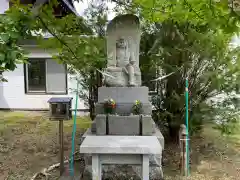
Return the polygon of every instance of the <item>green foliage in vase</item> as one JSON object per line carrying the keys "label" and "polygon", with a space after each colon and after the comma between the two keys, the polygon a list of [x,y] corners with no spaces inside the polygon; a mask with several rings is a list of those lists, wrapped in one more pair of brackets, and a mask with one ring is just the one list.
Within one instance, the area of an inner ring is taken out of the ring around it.
{"label": "green foliage in vase", "polygon": [[116,102],[112,99],[107,99],[106,101],[105,99],[104,106],[104,110],[106,114],[114,114],[116,109]]}
{"label": "green foliage in vase", "polygon": [[143,106],[142,108],[142,102],[140,100],[136,100],[132,108],[132,111],[134,115],[140,115],[142,113],[143,109],[142,110]]}

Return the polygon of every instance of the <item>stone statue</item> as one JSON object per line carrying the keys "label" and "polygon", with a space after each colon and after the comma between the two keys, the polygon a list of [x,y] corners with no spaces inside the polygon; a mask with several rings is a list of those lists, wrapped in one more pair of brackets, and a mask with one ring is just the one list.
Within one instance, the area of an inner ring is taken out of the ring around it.
{"label": "stone statue", "polygon": [[113,19],[109,24],[107,30],[107,48],[108,60],[107,67],[105,72],[111,76],[105,76],[105,84],[110,87],[125,86],[141,86],[141,74],[139,66],[139,56],[140,34],[139,20],[136,16],[127,14],[127,15],[118,16]]}

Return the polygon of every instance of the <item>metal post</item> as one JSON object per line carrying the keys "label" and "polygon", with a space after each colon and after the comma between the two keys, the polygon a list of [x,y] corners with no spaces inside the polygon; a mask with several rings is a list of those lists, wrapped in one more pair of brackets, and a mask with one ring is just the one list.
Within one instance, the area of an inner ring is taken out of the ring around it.
{"label": "metal post", "polygon": [[63,120],[59,120],[59,136],[60,152],[60,176],[62,176],[64,172],[64,150],[63,135]]}
{"label": "metal post", "polygon": [[186,77],[186,81],[185,86],[186,86],[185,91],[186,109],[186,118],[185,116],[186,120],[186,144],[185,149],[186,147],[186,162],[185,167],[186,165],[187,172],[186,176],[189,176],[190,175],[189,166],[189,157],[190,159],[189,154],[189,123],[188,125],[189,121],[188,123],[189,118],[188,115],[189,117],[188,108],[189,94],[188,90],[189,92],[188,85],[189,87],[188,83],[188,79]]}
{"label": "metal post", "polygon": [[188,168],[187,163],[188,165],[187,159],[188,161],[187,157],[187,153],[188,149],[186,149],[186,145],[187,145],[189,139],[187,137],[187,130],[185,125],[183,124],[180,125],[179,135],[179,139],[180,153],[180,164],[181,174],[185,176],[189,175],[188,174]]}
{"label": "metal post", "polygon": [[187,164],[186,153],[186,140],[187,142],[186,135],[184,134],[182,134],[182,136],[180,140],[181,142],[181,155],[180,153],[181,161],[181,171],[182,175],[187,176],[188,171],[187,169],[186,162]]}

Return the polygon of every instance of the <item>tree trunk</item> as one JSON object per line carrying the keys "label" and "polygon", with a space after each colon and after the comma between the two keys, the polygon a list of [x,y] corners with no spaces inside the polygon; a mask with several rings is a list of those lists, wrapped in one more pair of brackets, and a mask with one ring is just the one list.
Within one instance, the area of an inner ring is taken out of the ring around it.
{"label": "tree trunk", "polygon": [[170,140],[174,142],[178,142],[178,133],[180,125],[178,122],[174,122],[174,120],[168,120],[168,131]]}
{"label": "tree trunk", "polygon": [[95,109],[94,102],[94,72],[92,71],[90,75],[90,79],[89,92],[89,105],[90,117],[92,121],[93,121],[95,117],[94,114]]}
{"label": "tree trunk", "polygon": [[98,98],[98,88],[102,86],[102,77],[101,73],[100,73],[97,71],[92,71],[91,74],[90,86],[89,91],[89,100],[90,112],[90,116],[91,120],[94,120],[96,115],[95,112],[95,103],[97,102]]}

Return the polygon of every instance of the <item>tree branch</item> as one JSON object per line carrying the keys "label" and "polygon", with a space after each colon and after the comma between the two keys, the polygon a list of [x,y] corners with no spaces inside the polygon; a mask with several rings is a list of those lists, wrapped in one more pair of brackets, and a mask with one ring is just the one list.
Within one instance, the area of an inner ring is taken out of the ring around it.
{"label": "tree branch", "polygon": [[188,6],[190,10],[194,12],[200,19],[205,19],[199,15],[194,8],[192,8],[191,4],[188,4],[190,3],[186,1],[188,0],[184,0],[184,3]]}
{"label": "tree branch", "polygon": [[[145,9],[143,10],[147,10],[151,12],[158,12],[167,13],[164,11],[159,9],[153,8],[148,8],[138,4],[137,6],[140,8]],[[132,11],[133,7],[133,6],[130,5],[121,1],[115,0],[111,0],[111,1],[116,3],[116,4],[124,6],[130,8],[132,12],[134,11]],[[135,3],[134,5],[136,5]]]}
{"label": "tree branch", "polygon": [[[52,31],[48,27],[42,18],[38,15],[37,16],[37,17],[40,21],[44,28],[51,34],[62,44],[66,47],[67,47],[68,50],[72,53],[73,57],[77,60],[79,60],[73,51],[67,44],[66,42],[57,36],[57,34],[56,34]],[[43,11],[46,16],[47,14]]]}

